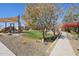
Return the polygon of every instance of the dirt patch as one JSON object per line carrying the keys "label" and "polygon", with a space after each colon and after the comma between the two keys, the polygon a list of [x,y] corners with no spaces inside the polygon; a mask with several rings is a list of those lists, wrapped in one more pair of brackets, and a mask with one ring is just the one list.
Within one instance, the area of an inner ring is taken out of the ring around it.
{"label": "dirt patch", "polygon": [[9,36],[0,36],[0,41],[8,48],[16,55],[19,56],[45,56],[49,54],[46,52],[47,49],[51,44],[49,41],[47,45],[43,44],[39,41],[39,42],[35,40],[22,37],[23,36],[15,36],[11,35]]}
{"label": "dirt patch", "polygon": [[79,37],[78,39],[77,35],[75,35],[69,34],[68,37],[71,45],[76,55],[79,56]]}

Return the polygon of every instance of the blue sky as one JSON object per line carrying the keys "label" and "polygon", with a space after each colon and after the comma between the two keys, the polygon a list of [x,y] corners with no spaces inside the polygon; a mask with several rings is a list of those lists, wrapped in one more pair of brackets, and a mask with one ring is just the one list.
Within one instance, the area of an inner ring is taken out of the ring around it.
{"label": "blue sky", "polygon": [[20,15],[22,15],[23,12],[25,7],[25,4],[20,4],[18,3],[14,4],[16,3],[13,3],[9,4],[0,4],[0,18],[5,18],[12,17]]}
{"label": "blue sky", "polygon": [[[2,4],[4,3],[0,4],[0,18],[7,18],[11,17],[20,16],[23,14],[25,8],[25,4],[19,3],[8,3],[10,4],[6,3]],[[2,22],[1,21],[0,26],[1,28],[5,27],[4,23]],[[11,25],[9,24],[11,23],[7,23],[7,26]],[[21,18],[21,22],[23,22],[22,20]],[[17,23],[14,24],[17,25]],[[21,24],[24,25],[23,23]]]}
{"label": "blue sky", "polygon": [[60,15],[58,21],[57,22],[61,23],[62,21],[63,19],[64,21],[64,16],[65,16],[68,9],[71,5],[72,4],[64,3],[60,3],[59,2],[58,7],[64,10],[63,14]]}
{"label": "blue sky", "polygon": [[[63,9],[64,11],[64,13],[60,15],[58,22],[60,23],[64,20],[64,16],[67,15],[69,7],[74,6],[79,6],[79,3],[62,3],[58,4],[58,7]],[[77,13],[78,13],[78,12],[77,11]]]}
{"label": "blue sky", "polygon": [[[7,18],[16,16],[21,15],[19,16],[23,15],[25,8],[26,4],[20,3],[8,3],[10,4],[6,3],[2,4],[4,3],[0,4],[0,18]],[[64,11],[64,12],[59,18],[58,22],[61,22],[64,18],[64,17],[66,14],[67,9],[71,6],[73,5],[71,4],[64,3],[66,4],[62,3],[64,4],[58,4],[58,7],[63,9]],[[4,23],[0,23],[0,27],[4,27]],[[24,25],[23,21],[22,20],[21,18],[22,25]],[[79,4],[75,4],[75,5],[79,5]],[[17,25],[17,24],[18,23],[14,24]],[[9,27],[9,24],[8,25]]]}

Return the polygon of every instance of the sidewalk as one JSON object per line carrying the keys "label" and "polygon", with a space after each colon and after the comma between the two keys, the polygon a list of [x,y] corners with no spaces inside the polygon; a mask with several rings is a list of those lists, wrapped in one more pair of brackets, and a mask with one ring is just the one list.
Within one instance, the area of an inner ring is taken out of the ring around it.
{"label": "sidewalk", "polygon": [[58,41],[55,46],[50,55],[51,56],[75,56],[75,54],[70,44],[69,39],[68,41],[66,34],[65,33],[61,33],[67,38],[62,39],[63,38],[59,39],[58,40]]}
{"label": "sidewalk", "polygon": [[10,51],[4,44],[0,42],[0,56],[15,56],[15,54]]}

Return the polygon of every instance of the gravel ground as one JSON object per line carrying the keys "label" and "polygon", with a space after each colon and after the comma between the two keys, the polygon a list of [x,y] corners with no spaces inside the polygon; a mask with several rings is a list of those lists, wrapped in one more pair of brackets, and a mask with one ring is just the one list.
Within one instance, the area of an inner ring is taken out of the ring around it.
{"label": "gravel ground", "polygon": [[79,39],[77,35],[74,35],[68,34],[68,37],[72,47],[76,55],[79,56]]}
{"label": "gravel ground", "polygon": [[46,44],[48,45],[43,44],[39,41],[36,41],[33,39],[24,38],[24,37],[17,35],[19,36],[13,35],[0,35],[0,41],[8,48],[17,56],[45,56],[49,54],[47,53],[46,52],[47,48],[49,47],[51,43]]}

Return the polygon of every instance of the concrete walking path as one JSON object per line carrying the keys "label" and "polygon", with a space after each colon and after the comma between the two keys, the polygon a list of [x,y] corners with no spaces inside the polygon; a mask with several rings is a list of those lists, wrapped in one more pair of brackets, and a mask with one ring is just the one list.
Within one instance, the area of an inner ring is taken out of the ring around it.
{"label": "concrete walking path", "polygon": [[15,54],[10,51],[4,44],[0,42],[0,56],[15,56]]}
{"label": "concrete walking path", "polygon": [[73,50],[67,37],[66,33],[63,32],[62,34],[66,37],[63,39],[62,38],[58,39],[58,40],[50,55],[51,56],[75,56],[75,54]]}

